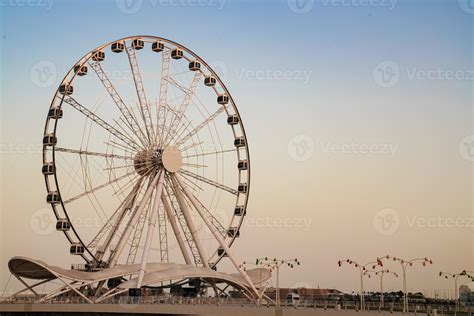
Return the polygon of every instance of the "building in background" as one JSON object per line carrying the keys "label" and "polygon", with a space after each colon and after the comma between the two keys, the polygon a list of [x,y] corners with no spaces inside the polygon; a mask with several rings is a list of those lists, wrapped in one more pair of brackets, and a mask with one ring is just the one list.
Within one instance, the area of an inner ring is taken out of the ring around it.
{"label": "building in background", "polygon": [[459,297],[461,306],[474,306],[474,282],[468,285],[461,285],[459,289]]}

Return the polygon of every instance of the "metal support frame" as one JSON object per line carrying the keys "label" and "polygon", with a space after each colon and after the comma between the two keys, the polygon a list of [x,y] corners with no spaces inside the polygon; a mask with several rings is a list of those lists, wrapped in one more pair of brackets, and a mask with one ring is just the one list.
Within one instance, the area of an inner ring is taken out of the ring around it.
{"label": "metal support frame", "polygon": [[252,281],[246,272],[241,268],[229,246],[227,245],[222,237],[217,230],[206,217],[201,205],[190,191],[187,186],[182,183],[178,177],[173,176],[172,179],[174,178],[178,184],[182,187],[184,193],[191,202],[195,209],[199,214],[202,219],[206,225],[225,252],[230,259],[234,266],[247,283],[257,297],[259,297],[259,293]]}
{"label": "metal support frame", "polygon": [[158,219],[158,213],[160,206],[164,180],[165,170],[161,168],[161,171],[158,171],[160,175],[158,182],[155,189],[155,195],[153,207],[150,214],[149,223],[142,256],[140,266],[139,274],[137,284],[137,288],[141,288],[142,283],[145,272],[146,267],[148,260],[155,227]]}

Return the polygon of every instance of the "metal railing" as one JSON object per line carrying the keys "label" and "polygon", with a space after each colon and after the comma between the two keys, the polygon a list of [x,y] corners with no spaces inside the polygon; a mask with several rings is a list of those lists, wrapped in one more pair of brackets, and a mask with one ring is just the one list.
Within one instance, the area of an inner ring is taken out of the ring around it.
{"label": "metal railing", "polygon": [[[144,296],[140,297],[124,296],[110,297],[99,304],[113,304],[126,305],[149,304],[186,305],[228,306],[256,306],[269,308],[275,306],[273,302],[264,301],[259,305],[249,299],[235,298],[201,297],[194,298],[190,297],[183,297],[164,295],[159,295],[155,296]],[[358,301],[348,301],[318,300],[301,298],[296,305],[292,301],[283,299],[279,301],[282,308],[310,309],[360,310],[360,306]],[[58,297],[52,300],[46,302],[38,303],[38,298],[27,296],[29,297],[18,297],[14,299],[0,299],[0,304],[91,304],[86,300],[79,296],[68,296]],[[456,307],[452,304],[414,304],[409,304],[408,312],[414,314],[439,315],[451,315],[456,313]],[[376,311],[403,312],[403,302],[387,302],[383,306],[378,302],[366,302],[365,307],[365,311]],[[473,315],[474,307],[470,306],[460,306],[457,310],[457,314]]]}

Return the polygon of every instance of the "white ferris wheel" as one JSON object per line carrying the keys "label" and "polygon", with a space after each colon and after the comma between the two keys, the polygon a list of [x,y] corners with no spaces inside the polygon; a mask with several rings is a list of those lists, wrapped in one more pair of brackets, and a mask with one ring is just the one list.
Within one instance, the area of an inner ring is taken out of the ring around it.
{"label": "white ferris wheel", "polygon": [[[77,273],[88,273],[94,276],[88,286],[95,289],[95,295],[103,298],[157,284],[178,284],[184,280],[216,280],[217,264],[226,257],[239,272],[226,279],[229,284],[246,289],[251,296],[258,292],[255,286],[262,282],[252,273],[241,268],[231,248],[240,233],[247,207],[250,185],[250,160],[248,143],[241,117],[229,91],[214,70],[194,52],[175,42],[154,36],[133,36],[105,44],[91,51],[74,64],[57,89],[48,112],[43,139],[43,173],[47,190],[47,199],[57,219],[56,230],[63,233],[69,243],[67,252],[82,259],[84,264],[75,266],[75,276],[68,279],[80,279]],[[50,267],[45,268],[57,278],[69,278]],[[10,270],[18,270],[22,262],[10,263]],[[180,274],[168,269],[183,269]],[[78,291],[78,287],[62,289]]]}

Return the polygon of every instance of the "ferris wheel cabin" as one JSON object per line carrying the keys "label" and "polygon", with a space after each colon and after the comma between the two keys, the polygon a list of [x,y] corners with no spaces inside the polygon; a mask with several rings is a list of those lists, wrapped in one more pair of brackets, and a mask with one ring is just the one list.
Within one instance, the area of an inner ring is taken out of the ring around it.
{"label": "ferris wheel cabin", "polygon": [[44,136],[43,141],[43,145],[46,146],[55,146],[57,143],[57,139],[55,135],[53,134],[48,134]]}
{"label": "ferris wheel cabin", "polygon": [[245,138],[243,137],[236,137],[234,141],[234,145],[239,148],[245,146]]}
{"label": "ferris wheel cabin", "polygon": [[242,206],[237,206],[234,210],[234,215],[237,216],[245,216],[246,213],[244,207]]}
{"label": "ferris wheel cabin", "polygon": [[124,43],[120,41],[118,42],[116,42],[112,43],[111,47],[111,51],[115,53],[120,53],[124,51]]}
{"label": "ferris wheel cabin", "polygon": [[172,50],[171,54],[171,58],[175,59],[178,60],[176,59],[181,59],[183,56],[183,50],[182,50],[178,48],[177,48],[173,50]]}
{"label": "ferris wheel cabin", "polygon": [[218,95],[217,99],[217,103],[223,105],[227,104],[229,101],[229,97],[225,94],[221,94],[219,95]]}
{"label": "ferris wheel cabin", "polygon": [[231,237],[236,237],[236,238],[240,237],[240,232],[238,228],[239,227],[230,227],[228,230],[228,237],[233,238]]}
{"label": "ferris wheel cabin", "polygon": [[206,76],[204,80],[205,87],[206,86],[214,86],[216,83],[216,78],[212,76]]}
{"label": "ferris wheel cabin", "polygon": [[247,183],[243,183],[239,184],[238,188],[238,192],[241,193],[247,193],[248,186]]}
{"label": "ferris wheel cabin", "polygon": [[201,66],[200,62],[196,61],[191,61],[189,64],[189,69],[192,71],[197,71],[199,70]]}
{"label": "ferris wheel cabin", "polygon": [[242,160],[238,162],[238,169],[241,170],[247,170],[248,168],[248,161],[246,160]]}
{"label": "ferris wheel cabin", "polygon": [[61,84],[59,88],[59,93],[63,95],[72,95],[73,93],[73,86],[70,85],[66,83],[65,84]]}
{"label": "ferris wheel cabin", "polygon": [[219,257],[224,256],[224,257],[228,255],[227,254],[223,248],[221,247],[219,247],[217,251],[217,253]]}
{"label": "ferris wheel cabin", "polygon": [[164,49],[164,44],[163,42],[155,41],[157,42],[152,43],[152,50],[155,52],[162,52]]}
{"label": "ferris wheel cabin", "polygon": [[79,76],[83,76],[87,74],[88,68],[87,70],[87,66],[76,65],[74,68],[74,72]]}
{"label": "ferris wheel cabin", "polygon": [[61,202],[61,199],[59,193],[57,191],[53,191],[48,193],[46,200],[48,204],[56,204]]}
{"label": "ferris wheel cabin", "polygon": [[239,119],[238,115],[235,114],[233,115],[228,116],[227,121],[228,124],[231,125],[235,125],[239,123]]}
{"label": "ferris wheel cabin", "polygon": [[42,168],[42,174],[45,175],[53,175],[55,172],[55,168],[53,164],[54,163],[45,163]]}
{"label": "ferris wheel cabin", "polygon": [[100,62],[104,60],[105,58],[105,53],[101,50],[97,51],[96,51],[92,53],[92,60],[98,62]]}
{"label": "ferris wheel cabin", "polygon": [[56,224],[56,230],[59,231],[69,231],[71,227],[70,222],[65,218],[61,218],[63,219],[58,219],[57,223]]}
{"label": "ferris wheel cabin", "polygon": [[70,254],[75,255],[80,255],[84,254],[85,249],[83,245],[80,243],[72,243],[70,247]]}
{"label": "ferris wheel cabin", "polygon": [[53,107],[49,110],[48,114],[48,118],[53,119],[59,119],[63,117],[63,110],[58,107]]}
{"label": "ferris wheel cabin", "polygon": [[134,39],[132,42],[132,46],[135,50],[139,50],[144,48],[144,41],[140,39]]}

